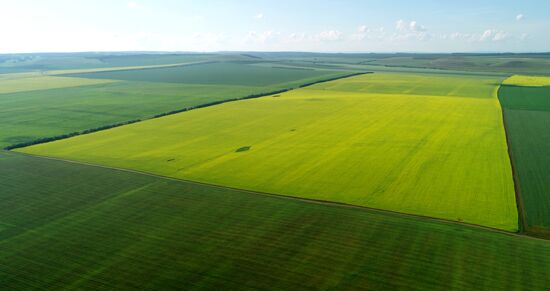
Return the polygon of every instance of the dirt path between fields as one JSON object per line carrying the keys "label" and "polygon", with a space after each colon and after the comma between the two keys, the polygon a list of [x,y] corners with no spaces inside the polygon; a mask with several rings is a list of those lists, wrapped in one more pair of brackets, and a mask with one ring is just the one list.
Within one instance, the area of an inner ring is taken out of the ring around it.
{"label": "dirt path between fields", "polygon": [[520,182],[517,171],[513,155],[510,135],[509,134],[508,126],[505,109],[500,101],[500,90],[501,86],[499,85],[497,92],[497,99],[499,103],[501,110],[503,124],[507,146],[507,149],[511,165],[515,194],[516,199],[516,203],[518,211],[519,225],[520,232],[525,233],[528,229],[526,214],[523,201],[521,194]]}

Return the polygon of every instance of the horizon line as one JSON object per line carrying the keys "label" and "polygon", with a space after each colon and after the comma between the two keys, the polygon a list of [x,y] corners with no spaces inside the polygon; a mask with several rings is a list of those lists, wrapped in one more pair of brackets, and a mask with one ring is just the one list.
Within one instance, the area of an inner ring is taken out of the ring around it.
{"label": "horizon line", "polygon": [[439,54],[443,55],[464,54],[544,54],[550,54],[550,51],[466,51],[444,52],[403,51],[322,51],[278,50],[271,51],[267,50],[252,50],[248,51],[244,50],[231,50],[209,51],[196,51],[174,50],[95,50],[84,51],[46,51],[24,52],[2,52],[0,55],[53,54],[71,54],[86,53],[95,54],[118,53],[129,53],[152,54],[217,54],[240,53],[299,53],[322,54]]}

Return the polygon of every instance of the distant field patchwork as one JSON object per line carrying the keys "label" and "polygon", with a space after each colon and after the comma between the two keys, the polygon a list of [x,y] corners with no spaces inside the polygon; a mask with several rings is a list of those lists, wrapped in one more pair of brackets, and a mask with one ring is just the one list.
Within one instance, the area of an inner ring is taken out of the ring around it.
{"label": "distant field patchwork", "polygon": [[[50,137],[136,119],[147,118],[157,114],[213,102],[294,87],[314,81],[344,75],[350,73],[345,71],[288,70],[254,67],[250,65],[234,63],[220,64],[191,65],[189,71],[183,67],[110,71],[89,73],[79,75],[89,75],[94,78],[41,75],[37,73],[15,74],[7,74],[0,76],[0,148],[15,144],[32,141],[39,138]],[[102,78],[105,74],[118,80]],[[143,82],[136,75],[145,76]],[[229,69],[235,71],[229,75]],[[181,76],[180,70],[184,72]]]}
{"label": "distant field patchwork", "polygon": [[60,141],[24,148],[22,152],[57,157],[149,172],[167,176],[260,191],[347,203],[461,221],[514,231],[518,227],[514,190],[500,107],[496,94],[500,79],[492,77],[447,76],[396,74],[371,74],[321,84],[269,97],[223,104]]}
{"label": "distant field patchwork", "polygon": [[[0,78],[0,101],[2,98],[2,94],[21,92],[40,90],[64,88],[69,87],[74,87],[90,85],[111,83],[117,80],[104,80],[80,78],[76,78],[56,76],[40,76],[28,75],[30,76],[23,75],[19,76],[5,75]],[[1,108],[5,110],[5,107]]]}
{"label": "distant field patchwork", "polygon": [[264,86],[292,82],[299,80],[324,76],[334,75],[334,72],[329,71],[311,70],[301,70],[276,67],[268,67],[256,66],[238,63],[212,63],[206,64],[166,68],[136,70],[126,71],[110,71],[89,73],[73,74],[68,74],[65,76],[102,79],[134,81],[164,82],[169,83],[210,84],[242,85],[245,86]]}
{"label": "distant field patchwork", "polygon": [[446,70],[458,70],[478,72],[493,72],[523,74],[527,74],[550,75],[550,59],[545,55],[520,55],[516,54],[504,55],[478,55],[473,54],[469,55],[446,55],[400,56],[381,58],[368,63],[385,66],[428,68],[434,68]]}
{"label": "distant field patchwork", "polygon": [[[550,86],[542,86],[537,79],[533,84],[535,86],[526,86],[525,80],[531,79],[522,79],[522,86],[510,85],[504,85],[500,88],[499,96],[503,106],[514,160],[518,176],[521,195],[524,202],[528,231],[550,237],[550,105]],[[516,84],[520,77],[515,77],[504,84]]]}

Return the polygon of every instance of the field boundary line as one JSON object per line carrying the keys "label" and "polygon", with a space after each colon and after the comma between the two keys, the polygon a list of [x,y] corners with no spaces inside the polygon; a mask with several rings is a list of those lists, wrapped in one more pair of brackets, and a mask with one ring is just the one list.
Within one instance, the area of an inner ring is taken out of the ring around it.
{"label": "field boundary line", "polygon": [[527,219],[522,197],[521,192],[520,182],[512,150],[511,140],[508,128],[508,122],[506,116],[506,112],[501,101],[500,96],[501,84],[498,88],[496,93],[497,100],[501,109],[502,120],[504,129],[508,155],[509,157],[512,173],[512,178],[514,185],[514,190],[516,201],[516,205],[518,212],[518,221],[520,233],[526,233],[528,230]]}
{"label": "field boundary line", "polygon": [[333,207],[340,207],[365,211],[409,219],[415,219],[427,222],[461,226],[505,235],[513,237],[541,241],[550,243],[550,240],[543,238],[529,235],[524,232],[512,232],[492,227],[471,223],[456,221],[440,218],[416,214],[407,213],[383,209],[325,200],[301,197],[251,190],[196,181],[185,179],[166,176],[137,170],[109,166],[60,158],[38,155],[27,153],[3,150],[9,154],[19,155],[56,161],[81,165],[95,167],[117,171],[138,174],[166,180],[187,184],[205,186],[218,189],[237,191],[254,195],[266,196],[279,199],[298,201],[306,203],[322,205]]}
{"label": "field boundary line", "polygon": [[47,76],[58,76],[71,77],[66,75],[77,74],[89,74],[111,72],[119,72],[141,70],[147,70],[169,68],[180,67],[184,67],[198,65],[217,63],[222,61],[194,61],[196,62],[175,63],[171,64],[155,65],[135,66],[115,67],[96,68],[84,69],[63,70],[59,70],[41,71],[40,74]]}
{"label": "field boundary line", "polygon": [[[359,64],[361,65],[368,66],[381,67],[389,69],[400,69],[398,68],[409,69],[433,70],[438,72],[419,72],[417,73],[434,74],[440,74],[438,73],[447,74],[458,75],[481,76],[504,77],[510,76],[512,73],[507,72],[475,71],[465,71],[461,70],[449,69],[434,67],[415,66],[401,65],[376,64],[368,62],[370,63]],[[345,65],[345,63],[333,63],[338,64]],[[402,71],[394,71],[397,72],[404,72]]]}
{"label": "field boundary line", "polygon": [[104,125],[96,128],[89,129],[53,136],[40,138],[26,142],[9,145],[3,148],[5,150],[11,150],[55,141],[69,138],[81,135],[88,134],[113,128],[139,122],[149,120],[193,110],[232,102],[269,96],[307,87],[317,84],[367,74],[369,74],[373,72],[358,72],[353,73],[302,84],[295,87],[279,89],[274,91],[247,95],[247,96],[215,101],[175,110],[157,114],[147,118],[129,120],[111,124]]}

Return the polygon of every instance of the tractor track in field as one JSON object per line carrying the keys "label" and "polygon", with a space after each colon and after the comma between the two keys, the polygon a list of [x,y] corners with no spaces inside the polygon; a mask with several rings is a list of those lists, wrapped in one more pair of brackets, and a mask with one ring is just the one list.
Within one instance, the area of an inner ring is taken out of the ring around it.
{"label": "tractor track in field", "polygon": [[268,196],[273,198],[289,200],[332,207],[339,207],[364,211],[408,219],[415,219],[427,222],[447,224],[448,225],[459,225],[465,227],[477,229],[514,237],[539,241],[544,241],[550,243],[550,240],[543,238],[531,236],[524,232],[511,232],[491,227],[470,223],[449,220],[416,214],[412,214],[382,209],[324,200],[299,197],[244,189],[195,181],[177,178],[155,174],[142,171],[115,167],[108,166],[72,160],[31,154],[4,150],[9,154],[21,155],[26,156],[62,162],[107,169],[111,170],[138,174],[181,183],[204,186],[219,189],[237,191],[254,195]]}

